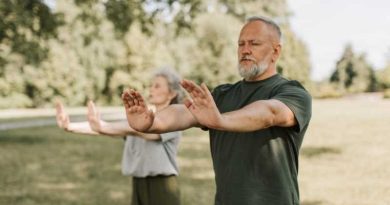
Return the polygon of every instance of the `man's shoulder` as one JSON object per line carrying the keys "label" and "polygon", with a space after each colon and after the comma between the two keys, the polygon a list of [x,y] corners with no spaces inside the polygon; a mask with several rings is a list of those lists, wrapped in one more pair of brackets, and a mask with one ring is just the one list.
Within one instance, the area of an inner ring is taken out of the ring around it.
{"label": "man's shoulder", "polygon": [[307,98],[311,98],[311,96],[309,92],[306,89],[299,81],[295,80],[293,80],[282,77],[272,88],[270,93],[271,99],[273,96],[280,95],[295,95],[304,97],[305,95]]}
{"label": "man's shoulder", "polygon": [[218,92],[225,92],[230,90],[239,85],[242,81],[239,81],[233,84],[231,83],[222,84],[217,86],[213,89],[213,93]]}
{"label": "man's shoulder", "polygon": [[299,81],[295,80],[288,79],[284,77],[281,77],[281,78],[278,82],[276,87],[278,88],[291,87],[295,87],[303,90],[306,91],[306,89]]}

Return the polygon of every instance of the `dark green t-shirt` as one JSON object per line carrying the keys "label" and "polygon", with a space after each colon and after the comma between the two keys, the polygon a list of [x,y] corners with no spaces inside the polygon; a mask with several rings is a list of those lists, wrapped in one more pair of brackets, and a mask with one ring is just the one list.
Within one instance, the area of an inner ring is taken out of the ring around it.
{"label": "dark green t-shirt", "polygon": [[234,84],[227,84],[219,86],[212,93],[218,108],[221,113],[237,110],[255,101],[260,100],[276,99],[282,102],[292,110],[298,123],[295,127],[284,128],[280,127],[272,127],[252,132],[229,132],[210,129],[210,143],[217,188],[215,199],[215,205],[294,205],[299,204],[299,193],[297,180],[298,166],[298,154],[303,138],[311,117],[311,98],[307,91],[297,82],[286,80],[277,74],[265,80],[254,82],[240,81]]}

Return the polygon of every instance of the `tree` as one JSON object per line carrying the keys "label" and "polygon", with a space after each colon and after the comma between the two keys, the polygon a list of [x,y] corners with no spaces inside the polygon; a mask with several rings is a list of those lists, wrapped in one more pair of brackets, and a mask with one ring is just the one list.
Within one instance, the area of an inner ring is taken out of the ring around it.
{"label": "tree", "polygon": [[120,104],[120,94],[128,85],[144,92],[149,80],[149,74],[153,69],[163,66],[172,66],[184,76],[198,82],[205,82],[212,88],[221,83],[238,80],[237,69],[236,44],[239,31],[245,17],[252,15],[265,15],[277,20],[281,25],[287,41],[277,69],[285,76],[305,83],[308,79],[309,69],[306,50],[303,44],[294,34],[289,27],[286,0],[262,0],[258,1],[250,0],[241,1],[229,0],[214,1],[198,0],[78,0],[57,0],[55,9],[51,10],[41,0],[5,0],[0,3],[1,20],[0,25],[0,107],[34,107],[51,106],[57,97],[69,105],[82,105],[89,99],[93,99],[102,104]]}
{"label": "tree", "polygon": [[376,79],[372,68],[367,62],[364,54],[356,55],[353,50],[351,45],[347,45],[342,56],[338,62],[337,62],[335,71],[332,74],[330,78],[330,82],[337,84],[338,88],[342,91],[349,93],[354,93],[371,91],[375,90]]}
{"label": "tree", "polygon": [[390,59],[382,70],[377,71],[376,75],[378,80],[378,84],[381,90],[382,89],[390,89]]}
{"label": "tree", "polygon": [[285,0],[244,0],[240,1],[236,0],[221,0],[222,8],[232,15],[239,19],[243,20],[245,18],[249,16],[260,15],[264,15],[279,19],[279,21],[286,21],[289,14],[287,4]]}
{"label": "tree", "polygon": [[45,41],[56,36],[58,26],[62,25],[62,14],[54,13],[40,0],[5,0],[0,2],[0,88],[1,108],[8,107],[24,107],[33,105],[28,92],[29,88],[28,84],[25,79],[32,79],[25,75],[26,65],[37,66],[47,57],[49,50],[46,46]]}
{"label": "tree", "polygon": [[311,84],[310,75],[310,70],[309,53],[305,45],[291,30],[289,26],[283,26],[282,29],[283,34],[282,53],[279,61],[277,65],[278,72],[282,74],[286,78],[297,80],[303,84],[307,87]]}
{"label": "tree", "polygon": [[[236,39],[239,33],[240,23],[232,17],[222,13],[206,13],[197,17],[194,24],[195,32],[194,34],[197,41],[192,48],[187,49],[192,51],[188,53],[188,60],[192,63],[191,67],[192,67],[191,71],[188,73],[188,77],[194,80],[198,83],[204,82],[212,88],[222,83],[231,82],[238,79],[237,70],[237,66],[238,64],[236,54]],[[230,26],[226,26],[225,22],[229,22]],[[213,21],[208,20],[213,18]]]}
{"label": "tree", "polygon": [[[47,56],[47,50],[43,45],[44,41],[56,35],[57,27],[62,24],[61,14],[52,12],[41,0],[2,0],[0,3],[0,44],[9,46],[12,50],[13,53],[21,54],[24,57],[27,64],[38,64]],[[5,58],[0,61],[5,61]]]}

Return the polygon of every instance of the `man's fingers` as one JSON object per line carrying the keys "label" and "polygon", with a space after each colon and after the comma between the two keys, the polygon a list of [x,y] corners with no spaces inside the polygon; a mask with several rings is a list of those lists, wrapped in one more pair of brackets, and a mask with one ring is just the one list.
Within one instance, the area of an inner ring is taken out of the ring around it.
{"label": "man's fingers", "polygon": [[197,85],[193,82],[188,80],[182,80],[182,86],[189,94],[194,100],[198,98],[204,98],[205,94],[201,88],[201,87]]}
{"label": "man's fingers", "polygon": [[209,100],[213,100],[213,99],[212,95],[210,91],[204,82],[203,84],[202,82],[201,87],[202,89],[205,94],[205,97]]}

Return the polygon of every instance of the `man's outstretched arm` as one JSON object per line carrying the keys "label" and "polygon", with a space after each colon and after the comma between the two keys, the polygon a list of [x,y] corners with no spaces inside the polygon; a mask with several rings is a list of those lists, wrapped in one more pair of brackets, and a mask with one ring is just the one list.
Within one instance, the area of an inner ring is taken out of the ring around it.
{"label": "man's outstretched arm", "polygon": [[143,98],[137,91],[133,90],[126,90],[122,95],[122,100],[124,104],[126,111],[126,115],[128,123],[132,128],[140,132],[153,133],[164,133],[173,131],[182,130],[199,125],[198,124],[197,121],[184,105],[177,104],[168,106],[168,107],[156,113],[154,113],[148,109]]}
{"label": "man's outstretched arm", "polygon": [[243,132],[248,132],[262,129],[273,126],[291,127],[297,124],[294,114],[285,104],[278,100],[270,99],[272,100],[262,100],[256,101],[240,109],[233,111],[221,114],[218,109],[209,90],[204,83],[200,86],[199,86],[192,82],[187,80],[183,80],[182,85],[190,95],[193,100],[186,103],[189,110],[201,125],[214,129],[226,131]]}

